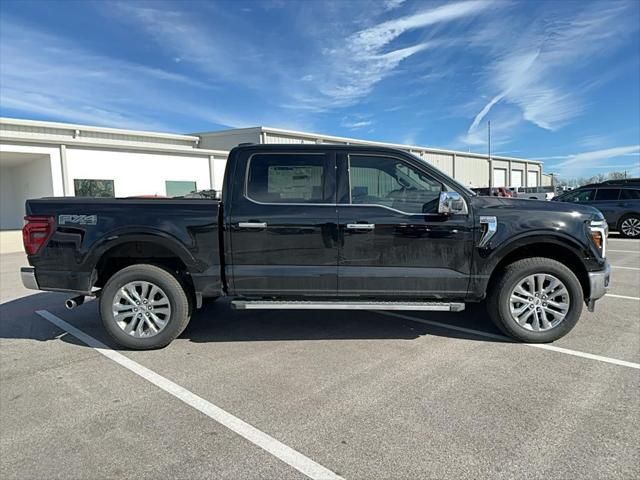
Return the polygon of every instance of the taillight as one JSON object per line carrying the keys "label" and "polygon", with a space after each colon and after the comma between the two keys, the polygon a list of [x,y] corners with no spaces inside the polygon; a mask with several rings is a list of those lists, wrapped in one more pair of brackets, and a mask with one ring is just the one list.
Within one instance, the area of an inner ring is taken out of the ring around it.
{"label": "taillight", "polygon": [[54,222],[54,217],[50,216],[27,216],[23,218],[26,222],[22,230],[24,247],[27,254],[32,255],[36,254],[41,247],[47,240],[53,232]]}

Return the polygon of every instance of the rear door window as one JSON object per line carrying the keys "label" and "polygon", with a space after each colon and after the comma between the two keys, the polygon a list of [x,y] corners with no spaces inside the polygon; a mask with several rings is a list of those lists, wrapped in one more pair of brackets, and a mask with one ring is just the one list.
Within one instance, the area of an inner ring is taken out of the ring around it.
{"label": "rear door window", "polygon": [[622,189],[621,192],[620,199],[629,200],[640,200],[640,189]]}
{"label": "rear door window", "polygon": [[256,202],[275,204],[312,203],[318,204],[327,203],[334,203],[334,193],[335,187],[333,177],[328,175],[329,169],[327,157],[323,154],[258,154],[251,157],[248,167],[246,183],[246,196]]}
{"label": "rear door window", "polygon": [[620,189],[598,189],[596,194],[595,201],[605,201],[618,200],[620,193]]}

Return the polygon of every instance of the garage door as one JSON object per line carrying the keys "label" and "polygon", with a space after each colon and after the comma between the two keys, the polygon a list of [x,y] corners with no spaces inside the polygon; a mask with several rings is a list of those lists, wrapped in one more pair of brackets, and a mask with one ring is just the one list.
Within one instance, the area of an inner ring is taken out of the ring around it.
{"label": "garage door", "polygon": [[538,172],[533,170],[529,170],[527,175],[527,179],[528,187],[535,187],[539,185],[538,176]]}
{"label": "garage door", "polygon": [[496,187],[506,187],[507,170],[506,169],[502,169],[496,168],[493,173],[493,186]]}
{"label": "garage door", "polygon": [[522,187],[523,185],[523,171],[521,170],[512,170],[511,183],[510,187],[516,187],[514,188]]}

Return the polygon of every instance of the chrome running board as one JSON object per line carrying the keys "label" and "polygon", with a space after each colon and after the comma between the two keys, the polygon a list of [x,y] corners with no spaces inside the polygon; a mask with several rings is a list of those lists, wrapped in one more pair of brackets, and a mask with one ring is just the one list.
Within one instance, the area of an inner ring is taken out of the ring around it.
{"label": "chrome running board", "polygon": [[465,310],[465,303],[449,302],[395,302],[373,301],[345,301],[341,300],[329,301],[301,301],[265,300],[236,300],[231,303],[233,308],[237,310],[264,309],[311,310],[389,310],[422,311],[440,311],[457,312]]}

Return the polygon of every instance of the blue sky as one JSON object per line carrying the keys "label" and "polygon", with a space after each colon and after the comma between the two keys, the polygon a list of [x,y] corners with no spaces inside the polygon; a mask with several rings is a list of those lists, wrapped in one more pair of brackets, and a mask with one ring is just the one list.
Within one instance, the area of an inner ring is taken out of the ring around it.
{"label": "blue sky", "polygon": [[486,121],[491,120],[493,153],[545,160],[545,170],[573,177],[621,169],[640,176],[640,1],[528,1],[478,0],[452,2],[399,0],[361,1],[212,1],[96,2],[3,0],[0,9],[0,114],[6,116],[184,133],[261,125],[392,142],[486,152]]}

